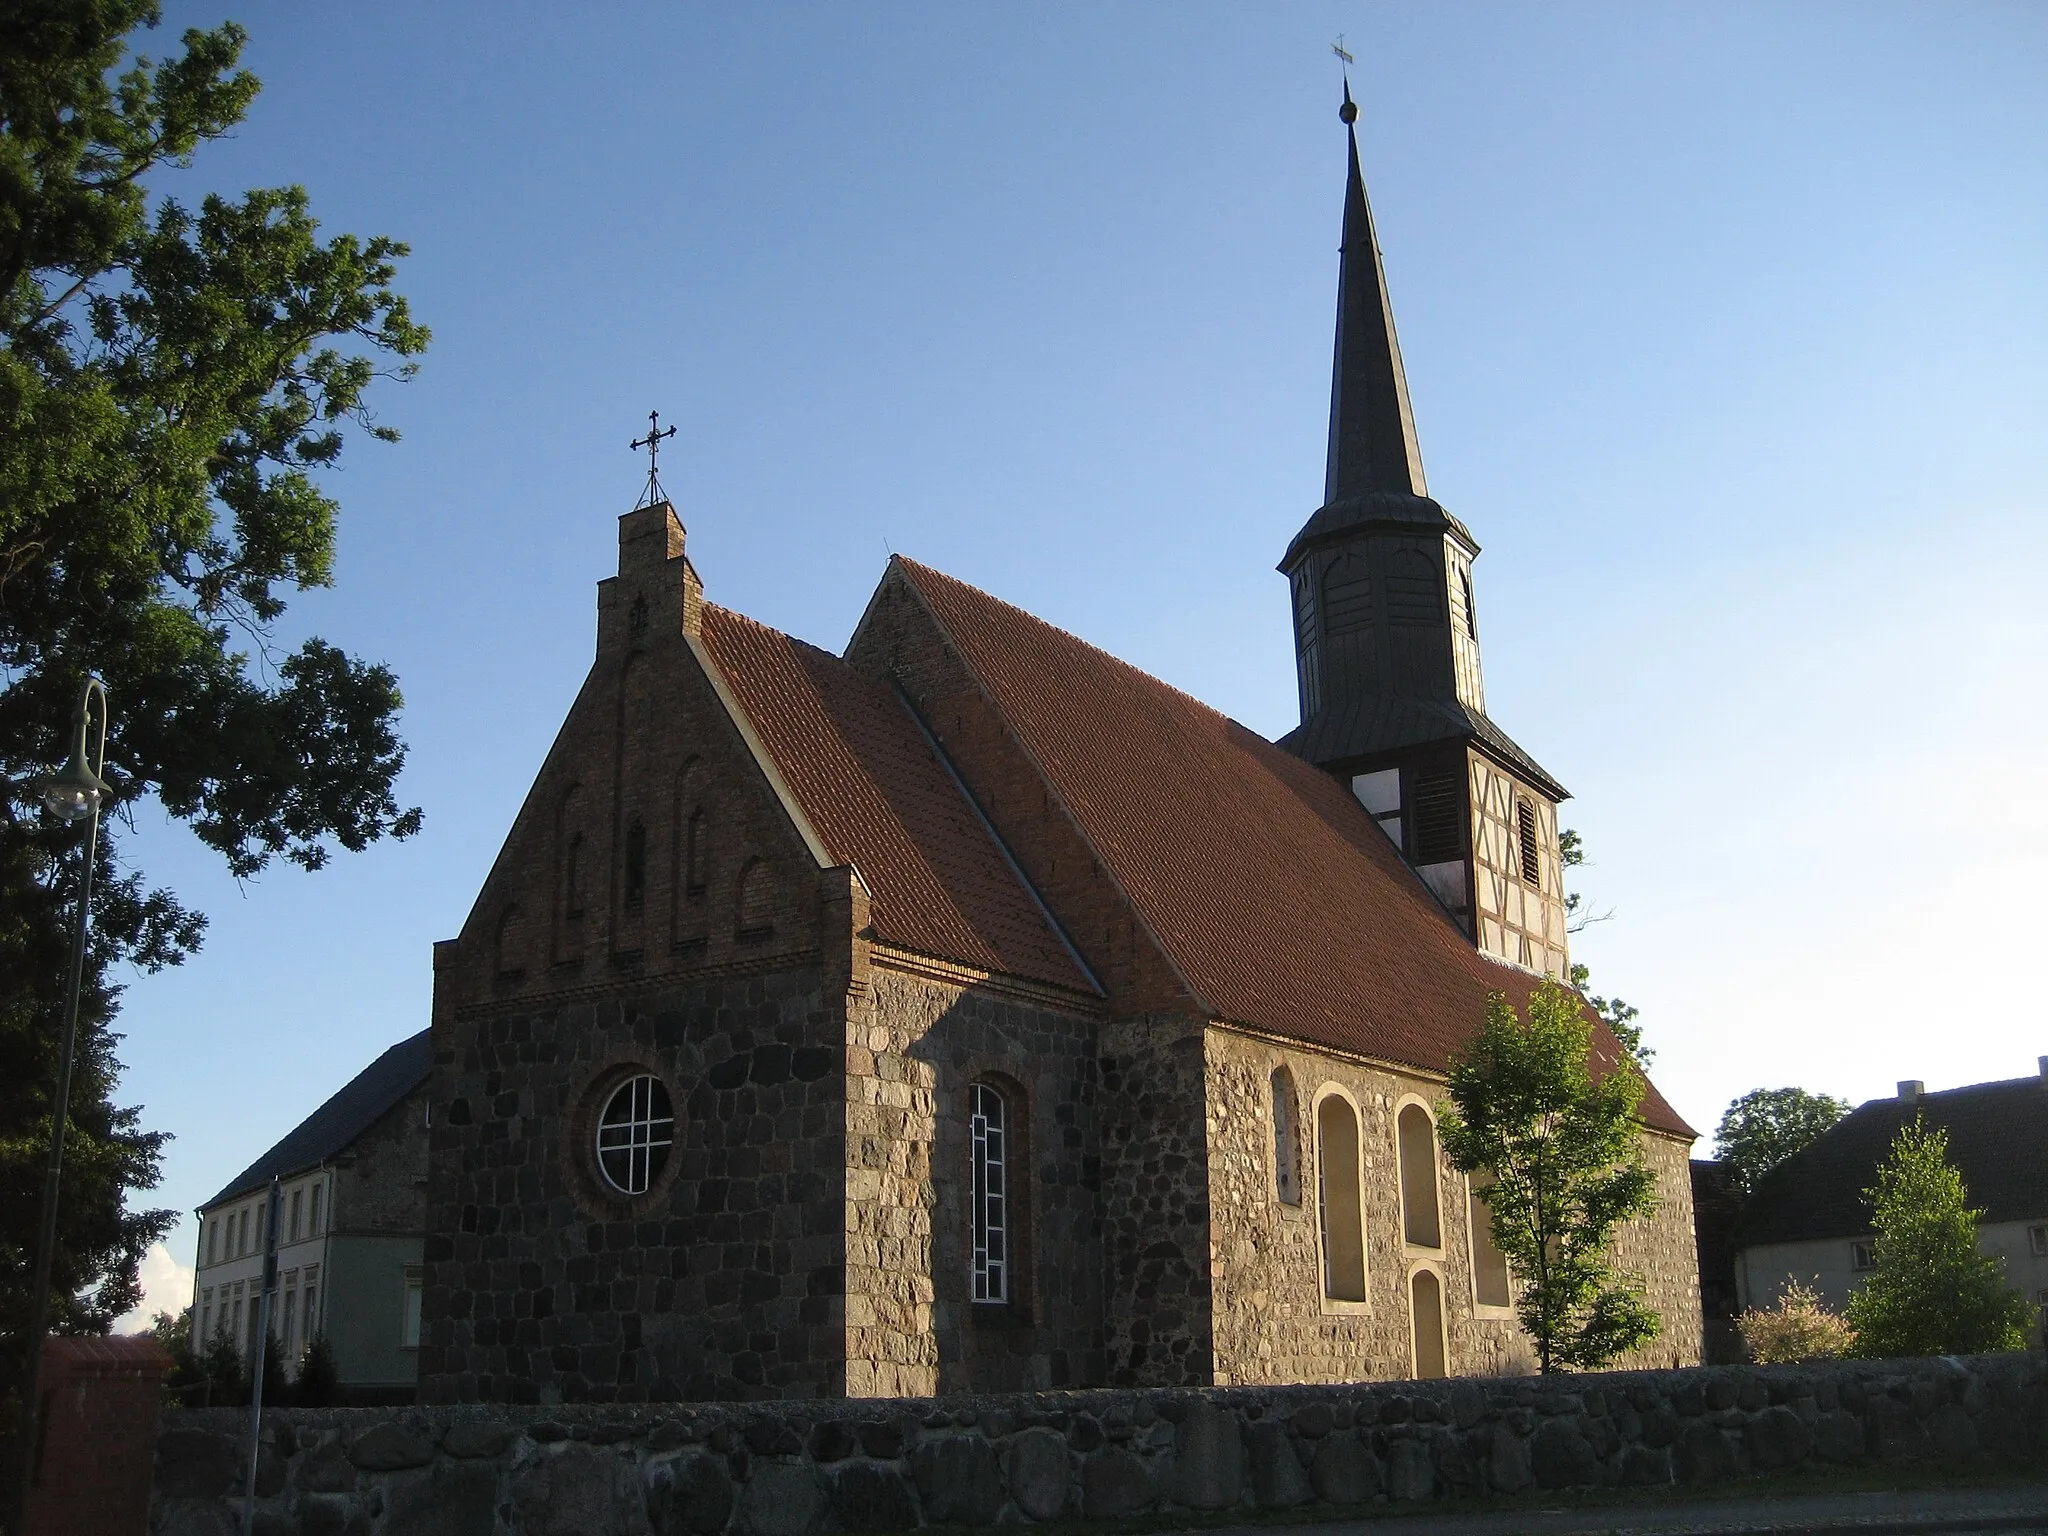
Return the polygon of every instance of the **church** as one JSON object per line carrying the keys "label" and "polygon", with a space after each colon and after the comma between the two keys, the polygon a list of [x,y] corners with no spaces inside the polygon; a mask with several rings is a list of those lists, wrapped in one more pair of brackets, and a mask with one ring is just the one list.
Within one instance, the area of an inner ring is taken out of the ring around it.
{"label": "church", "polygon": [[[1353,129],[1346,189],[1325,498],[1281,556],[1297,651],[1300,725],[1276,744],[1081,640],[940,571],[893,557],[838,656],[710,603],[675,510],[660,500],[620,518],[617,573],[598,582],[595,659],[458,937],[435,946],[428,1172],[418,1375],[421,1401],[634,1401],[903,1396],[1047,1388],[1353,1381],[1526,1371],[1531,1357],[1478,1191],[1441,1154],[1434,1123],[1448,1065],[1497,990],[1521,1004],[1544,975],[1569,971],[1557,808],[1566,791],[1486,714],[1470,530],[1428,495]],[[1651,1087],[1641,1133],[1662,1206],[1621,1233],[1615,1257],[1663,1319],[1663,1335],[1625,1364],[1696,1364],[1701,1330],[1685,1124]],[[1621,1053],[1598,1025],[1598,1067]]]}

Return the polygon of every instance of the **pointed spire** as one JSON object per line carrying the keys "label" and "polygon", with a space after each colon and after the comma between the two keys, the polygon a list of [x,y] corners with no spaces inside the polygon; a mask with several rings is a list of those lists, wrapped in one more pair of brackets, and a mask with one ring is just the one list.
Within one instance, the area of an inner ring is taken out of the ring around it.
{"label": "pointed spire", "polygon": [[1325,505],[1373,492],[1426,495],[1422,463],[1382,265],[1360,167],[1355,128],[1357,109],[1350,96],[1347,77],[1340,117],[1347,127],[1349,168],[1345,205],[1325,497]]}

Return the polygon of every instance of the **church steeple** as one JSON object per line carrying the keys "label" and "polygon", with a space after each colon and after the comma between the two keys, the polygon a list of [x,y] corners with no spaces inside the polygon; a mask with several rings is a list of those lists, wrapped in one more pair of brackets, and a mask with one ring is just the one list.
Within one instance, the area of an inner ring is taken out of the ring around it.
{"label": "church steeple", "polygon": [[1279,744],[1347,784],[1482,949],[1541,974],[1568,972],[1556,809],[1566,792],[1486,715],[1473,585],[1477,540],[1428,493],[1378,243],[1364,184],[1347,81],[1342,110],[1348,155],[1324,504],[1294,538],[1280,564],[1291,586],[1302,724]]}
{"label": "church steeple", "polygon": [[1424,474],[1381,257],[1360,166],[1355,124],[1357,112],[1346,81],[1341,112],[1349,142],[1349,170],[1345,199],[1325,493],[1326,504],[1376,491],[1426,496]]}

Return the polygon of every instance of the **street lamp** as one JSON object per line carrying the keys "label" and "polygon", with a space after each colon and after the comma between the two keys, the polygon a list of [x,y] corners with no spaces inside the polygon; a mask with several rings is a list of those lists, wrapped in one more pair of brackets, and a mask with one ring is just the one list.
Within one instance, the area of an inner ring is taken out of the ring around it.
{"label": "street lamp", "polygon": [[[38,781],[36,787],[45,810],[67,823],[86,822],[56,1090],[51,1105],[52,1129],[25,1343],[18,1505],[13,1529],[22,1528],[34,1466],[40,1396],[36,1385],[48,1316],[64,1150],[100,814],[112,797],[112,788],[103,777],[108,715],[107,692],[98,678],[87,677],[78,708],[72,758],[61,770]],[[98,700],[97,753],[89,752],[94,698]]]}

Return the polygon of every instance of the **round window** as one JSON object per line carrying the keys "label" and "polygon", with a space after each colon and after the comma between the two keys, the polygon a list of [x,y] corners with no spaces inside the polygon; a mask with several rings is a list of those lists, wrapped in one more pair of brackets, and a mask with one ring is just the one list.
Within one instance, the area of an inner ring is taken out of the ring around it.
{"label": "round window", "polygon": [[664,1168],[673,1142],[674,1119],[670,1095],[660,1080],[652,1075],[637,1075],[622,1083],[608,1098],[600,1117],[596,1135],[596,1158],[605,1181],[622,1193],[639,1196],[647,1191]]}

